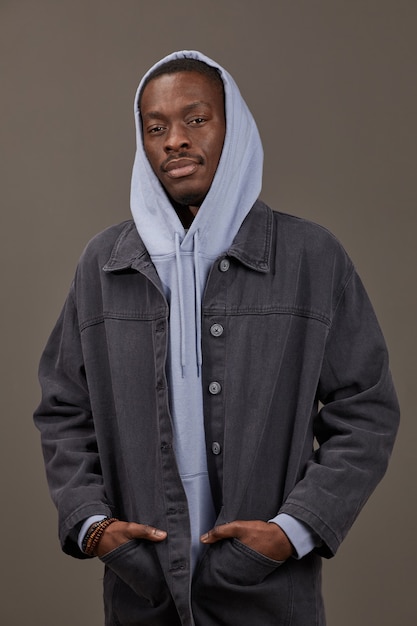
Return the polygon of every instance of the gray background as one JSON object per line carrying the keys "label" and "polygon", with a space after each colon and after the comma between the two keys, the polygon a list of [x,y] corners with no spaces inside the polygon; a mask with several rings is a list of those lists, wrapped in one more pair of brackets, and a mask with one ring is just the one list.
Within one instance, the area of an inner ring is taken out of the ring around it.
{"label": "gray background", "polygon": [[416,597],[415,379],[416,327],[416,120],[417,2],[412,0],[286,1],[209,0],[204,3],[164,0],[4,0],[0,2],[1,92],[0,96],[2,329],[1,379],[3,404],[1,448],[1,566],[3,579],[0,622],[6,626],[37,624],[44,626],[102,625],[101,588],[102,569],[98,561],[80,562],[61,554],[56,536],[56,514],[47,494],[37,432],[30,419],[39,398],[36,371],[40,353],[61,307],[81,251],[90,237],[106,226],[129,217],[129,183],[134,149],[133,98],[138,79],[151,64],[174,49],[197,48],[220,62],[234,75],[259,125],[267,156],[263,198],[274,207],[324,224],[340,238],[356,264],[373,301],[391,351],[391,363],[402,406],[402,426],[388,474],[367,505],[335,559],[325,563],[324,587],[329,626],[414,626],[417,622]]}

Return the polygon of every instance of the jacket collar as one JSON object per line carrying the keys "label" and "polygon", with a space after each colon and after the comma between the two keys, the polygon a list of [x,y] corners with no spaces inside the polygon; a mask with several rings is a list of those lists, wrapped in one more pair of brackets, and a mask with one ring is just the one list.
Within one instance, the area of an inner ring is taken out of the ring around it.
{"label": "jacket collar", "polygon": [[[251,269],[264,273],[269,273],[272,236],[273,214],[271,209],[261,201],[257,201],[253,206],[241,226],[231,246],[227,252],[227,255],[235,258]],[[107,262],[102,269],[106,272],[115,272],[131,268],[140,271],[153,264],[133,221],[128,221],[124,227],[117,239]]]}
{"label": "jacket collar", "polygon": [[103,267],[104,272],[115,272],[124,270],[129,268],[133,268],[138,270],[151,265],[151,260],[143,242],[139,235],[133,220],[126,222],[114,245],[110,256],[107,262]]}
{"label": "jacket collar", "polygon": [[248,267],[257,271],[265,273],[269,272],[270,268],[270,257],[272,241],[273,211],[261,201],[257,201],[253,206],[242,224],[234,241],[226,254],[237,259]]}

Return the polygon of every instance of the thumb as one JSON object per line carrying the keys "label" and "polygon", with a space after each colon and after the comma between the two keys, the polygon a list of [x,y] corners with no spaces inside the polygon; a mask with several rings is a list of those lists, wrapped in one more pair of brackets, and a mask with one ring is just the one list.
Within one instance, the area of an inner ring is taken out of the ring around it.
{"label": "thumb", "polygon": [[158,528],[149,525],[139,524],[133,523],[129,529],[132,538],[141,539],[145,539],[150,541],[157,542],[164,540],[167,536],[167,532]]}
{"label": "thumb", "polygon": [[232,523],[223,524],[215,527],[200,537],[201,542],[207,544],[211,544],[216,542],[227,538],[231,538],[236,536],[236,530],[234,522],[230,522]]}

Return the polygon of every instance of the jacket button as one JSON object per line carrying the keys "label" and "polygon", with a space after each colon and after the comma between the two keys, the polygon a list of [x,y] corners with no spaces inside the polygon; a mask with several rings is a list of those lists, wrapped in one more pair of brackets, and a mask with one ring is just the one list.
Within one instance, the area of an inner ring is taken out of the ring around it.
{"label": "jacket button", "polygon": [[215,395],[219,394],[221,391],[221,386],[219,382],[214,381],[209,384],[209,390],[210,394]]}
{"label": "jacket button", "polygon": [[213,442],[211,447],[212,449],[213,454],[218,455],[219,455],[221,451],[221,447],[220,443],[215,441],[216,442]]}
{"label": "jacket button", "polygon": [[220,261],[219,268],[221,272],[227,272],[230,266],[230,262],[229,260],[225,258]]}
{"label": "jacket button", "polygon": [[220,324],[216,323],[212,325],[210,329],[210,334],[211,332],[212,336],[217,337],[221,336],[224,330],[223,326]]}

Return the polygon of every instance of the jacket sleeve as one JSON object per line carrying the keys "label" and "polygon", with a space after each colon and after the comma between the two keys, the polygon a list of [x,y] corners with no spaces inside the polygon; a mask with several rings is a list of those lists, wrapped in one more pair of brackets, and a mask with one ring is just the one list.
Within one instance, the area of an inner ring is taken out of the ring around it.
{"label": "jacket sleeve", "polygon": [[318,390],[318,398],[322,407],[315,420],[315,435],[318,447],[303,476],[289,495],[281,511],[301,519],[323,540],[322,546],[318,550],[323,556],[330,557],[335,553],[366,501],[386,471],[399,422],[399,408],[389,368],[387,349],[372,307],[361,281],[353,270],[336,306],[327,340]]}
{"label": "jacket sleeve", "polygon": [[80,558],[84,557],[77,544],[77,534],[80,523],[93,514],[112,515],[105,496],[92,414],[90,406],[88,387],[86,380],[76,307],[74,301],[74,287],[72,286],[63,310],[48,341],[40,362],[39,377],[42,393],[41,402],[34,415],[35,424],[40,431],[47,478],[51,496],[58,510],[60,542],[64,551]]}

